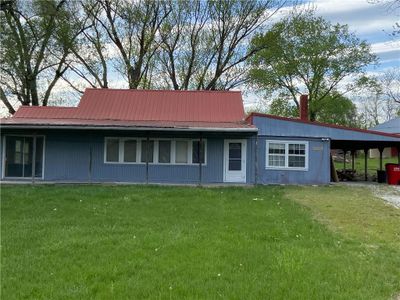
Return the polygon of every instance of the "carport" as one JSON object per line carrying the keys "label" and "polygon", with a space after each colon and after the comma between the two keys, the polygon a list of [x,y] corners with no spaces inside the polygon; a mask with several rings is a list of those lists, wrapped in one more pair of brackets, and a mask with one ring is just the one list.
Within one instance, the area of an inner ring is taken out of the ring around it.
{"label": "carport", "polygon": [[[385,148],[392,147],[396,147],[398,151],[398,162],[400,165],[400,144],[398,140],[398,137],[394,137],[394,140],[391,140],[392,137],[387,136],[384,140],[371,136],[366,136],[364,140],[345,140],[341,139],[337,140],[333,139],[331,141],[331,150],[339,150],[343,151],[343,169],[346,170],[346,156],[349,151],[351,155],[351,170],[355,171],[355,155],[357,151],[364,151],[364,177],[365,181],[368,181],[368,154],[369,150],[374,149],[378,149],[380,154],[379,159],[379,170],[383,171],[384,168],[383,163],[383,152]],[[372,134],[368,132],[368,134]]]}

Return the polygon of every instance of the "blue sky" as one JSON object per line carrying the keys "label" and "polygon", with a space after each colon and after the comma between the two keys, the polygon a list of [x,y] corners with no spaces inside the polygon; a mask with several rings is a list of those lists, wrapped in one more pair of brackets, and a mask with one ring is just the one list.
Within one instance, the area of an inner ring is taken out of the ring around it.
{"label": "blue sky", "polygon": [[[396,22],[400,22],[400,4],[397,11],[388,9],[386,3],[393,0],[301,0],[300,8],[313,8],[316,14],[326,19],[335,24],[338,23],[343,25],[347,23],[350,31],[355,33],[360,39],[364,40],[371,45],[371,51],[377,55],[379,63],[376,65],[372,65],[367,68],[368,75],[379,77],[389,68],[400,67],[400,35],[396,39],[389,34],[393,32],[393,27]],[[248,91],[243,96],[246,108],[250,109],[259,102],[261,96]],[[273,19],[277,21],[294,8],[290,6],[281,10]],[[373,3],[378,1],[384,3]]]}
{"label": "blue sky", "polygon": [[334,23],[348,24],[350,30],[356,33],[358,37],[366,41],[371,45],[372,51],[378,55],[380,63],[376,68],[371,66],[370,71],[381,72],[390,67],[400,67],[400,41],[398,36],[396,41],[390,34],[393,30],[393,25],[400,20],[400,6],[396,12],[393,8],[389,10],[386,4],[388,0],[378,1],[384,3],[377,3],[373,4],[371,0],[316,0],[304,2],[316,7],[316,13],[321,16]]}

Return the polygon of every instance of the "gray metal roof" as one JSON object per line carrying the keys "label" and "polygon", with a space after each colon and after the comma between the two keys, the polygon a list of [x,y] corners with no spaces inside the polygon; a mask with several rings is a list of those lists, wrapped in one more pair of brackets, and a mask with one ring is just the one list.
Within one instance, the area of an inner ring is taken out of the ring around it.
{"label": "gray metal roof", "polygon": [[389,133],[396,133],[400,134],[400,117],[396,117],[398,118],[395,118],[371,128],[371,130],[374,130]]}

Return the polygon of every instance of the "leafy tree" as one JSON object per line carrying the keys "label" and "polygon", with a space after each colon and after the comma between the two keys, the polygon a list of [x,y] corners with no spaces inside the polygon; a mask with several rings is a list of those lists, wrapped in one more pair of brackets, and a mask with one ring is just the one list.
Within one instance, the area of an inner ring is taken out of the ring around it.
{"label": "leafy tree", "polygon": [[343,125],[347,126],[356,127],[358,126],[357,117],[357,109],[356,105],[352,101],[352,100],[336,92],[334,92],[321,99],[313,102],[310,108],[318,112],[316,116],[317,121],[339,125]]}
{"label": "leafy tree", "polygon": [[71,46],[79,33],[84,23],[78,23],[70,24],[74,9],[74,3],[63,0],[39,0],[25,1],[10,0],[1,2],[0,35],[0,71],[1,75],[0,82],[0,98],[11,114],[15,112],[15,105],[47,105],[52,90],[57,82],[61,78],[68,68],[67,58],[70,53]]}
{"label": "leafy tree", "polygon": [[[255,86],[268,92],[277,91],[284,91],[289,93],[296,106],[299,107],[298,96],[303,93],[309,94],[310,110],[310,120],[316,120],[320,105],[313,105],[314,102],[318,103],[334,91],[339,89],[345,93],[353,90],[364,81],[364,70],[366,66],[376,61],[376,56],[371,54],[369,44],[357,38],[354,33],[350,33],[346,25],[334,25],[320,17],[315,16],[310,10],[304,13],[291,15],[274,25],[271,29],[264,34],[260,34],[254,37],[251,42],[252,48],[262,48],[262,50],[256,53],[251,60],[249,75],[251,81]],[[352,78],[352,84],[343,84],[346,78]]]}
{"label": "leafy tree", "polygon": [[275,115],[286,117],[292,117],[294,118],[299,116],[298,108],[286,98],[281,96],[271,101],[267,112],[270,114]]}
{"label": "leafy tree", "polygon": [[[352,100],[336,92],[333,92],[317,102],[314,101],[309,108],[318,111],[315,120],[316,121],[339,125],[352,126],[356,127],[359,125],[357,119],[357,107],[352,101]],[[267,113],[280,116],[296,118],[299,117],[299,111],[295,104],[290,100],[290,96],[282,94],[278,96],[278,97],[271,101],[268,107]]]}

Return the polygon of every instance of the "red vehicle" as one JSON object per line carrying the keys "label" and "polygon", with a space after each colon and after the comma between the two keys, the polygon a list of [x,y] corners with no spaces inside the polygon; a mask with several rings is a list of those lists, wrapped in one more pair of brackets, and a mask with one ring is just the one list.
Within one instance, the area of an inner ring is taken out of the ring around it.
{"label": "red vehicle", "polygon": [[400,185],[400,164],[389,163],[385,165],[387,176],[387,183],[391,185]]}

